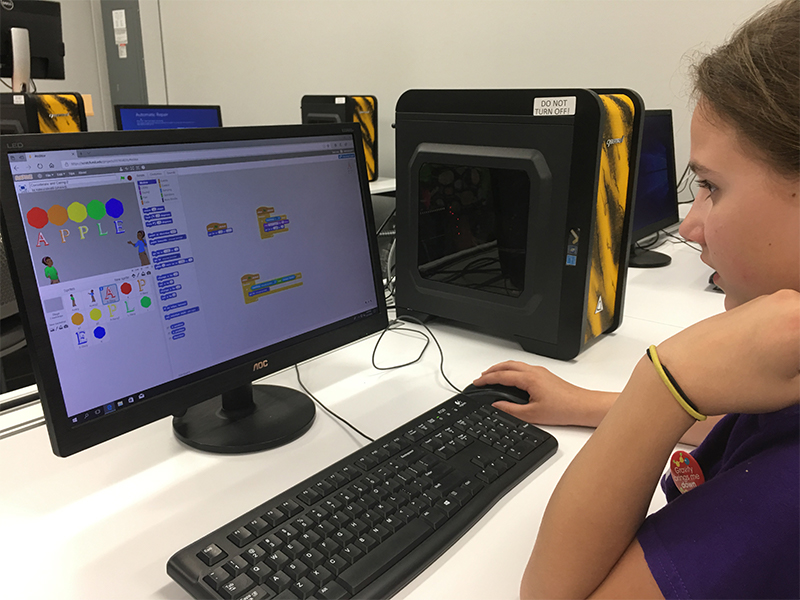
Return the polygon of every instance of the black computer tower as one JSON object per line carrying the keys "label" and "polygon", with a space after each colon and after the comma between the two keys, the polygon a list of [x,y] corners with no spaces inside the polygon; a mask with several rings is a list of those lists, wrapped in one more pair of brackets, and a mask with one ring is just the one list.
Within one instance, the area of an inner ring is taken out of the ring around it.
{"label": "black computer tower", "polygon": [[602,334],[615,330],[621,323],[643,104],[639,96],[630,90],[522,89],[518,90],[411,90],[401,95],[396,106],[397,215],[396,302],[398,313],[421,317],[436,316],[470,324],[517,340],[526,351],[569,360]]}

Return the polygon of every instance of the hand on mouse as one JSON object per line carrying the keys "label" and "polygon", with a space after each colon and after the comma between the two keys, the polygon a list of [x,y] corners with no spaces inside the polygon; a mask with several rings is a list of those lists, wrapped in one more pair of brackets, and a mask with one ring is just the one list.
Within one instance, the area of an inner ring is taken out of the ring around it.
{"label": "hand on mouse", "polygon": [[544,425],[572,425],[596,427],[602,419],[618,395],[617,393],[593,391],[570,384],[543,367],[530,365],[519,361],[507,361],[491,367],[472,383],[477,386],[499,384],[516,387],[526,391],[530,397],[528,403],[523,405],[505,401],[494,402],[493,406],[529,423]]}

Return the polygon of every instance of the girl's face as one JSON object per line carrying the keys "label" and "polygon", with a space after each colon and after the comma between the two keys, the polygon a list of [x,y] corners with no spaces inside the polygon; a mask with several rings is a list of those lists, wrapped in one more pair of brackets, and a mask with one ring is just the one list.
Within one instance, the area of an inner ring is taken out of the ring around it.
{"label": "girl's face", "polygon": [[702,249],[701,260],[716,271],[715,282],[725,293],[725,308],[730,309],[761,295],[787,288],[800,291],[800,178],[792,181],[780,176],[763,163],[751,157],[752,153],[740,145],[733,130],[718,118],[701,101],[693,115],[691,127],[691,150],[690,165],[697,176],[700,189],[689,213],[679,228],[683,237],[700,245]]}

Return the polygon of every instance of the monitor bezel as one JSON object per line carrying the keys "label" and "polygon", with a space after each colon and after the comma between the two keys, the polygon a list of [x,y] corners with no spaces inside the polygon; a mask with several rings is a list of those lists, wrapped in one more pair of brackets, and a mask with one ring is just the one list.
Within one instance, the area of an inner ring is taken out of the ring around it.
{"label": "monitor bezel", "polygon": [[[76,133],[53,135],[24,134],[4,136],[0,153],[0,207],[2,214],[2,238],[6,245],[13,282],[52,448],[56,455],[66,457],[171,415],[179,415],[188,408],[234,387],[254,381],[385,329],[388,319],[368,181],[358,123],[329,125],[286,125],[228,128]],[[176,380],[185,382],[177,388],[144,400],[139,407],[135,405],[73,426],[64,403],[32,261],[27,245],[24,226],[7,157],[9,153],[81,148],[124,147],[200,142],[214,142],[318,136],[347,134],[352,137],[356,154],[366,237],[368,241],[377,306],[376,313],[363,318],[353,317],[277,344],[246,354]]]}
{"label": "monitor bezel", "polygon": [[[122,122],[122,110],[140,110],[153,109],[157,110],[186,109],[215,110],[217,114],[218,128],[223,126],[221,111],[221,106],[217,105],[184,105],[162,104],[119,104],[114,106],[115,126],[117,131],[152,131],[150,130],[124,130]],[[183,129],[195,129],[193,128],[180,128]],[[168,129],[173,131],[176,129]]]}
{"label": "monitor bezel", "polygon": [[[679,222],[679,218],[676,165],[674,128],[671,109],[646,109],[642,125],[642,137],[644,141],[647,116],[669,117],[671,134],[669,140],[669,146],[667,154],[667,167],[669,183],[669,189],[674,192],[674,211],[669,215],[659,220],[637,230],[633,229],[637,200],[634,204],[634,213],[631,220],[631,234],[630,247],[635,247],[636,243],[670,226]],[[638,179],[642,177],[640,171]]]}

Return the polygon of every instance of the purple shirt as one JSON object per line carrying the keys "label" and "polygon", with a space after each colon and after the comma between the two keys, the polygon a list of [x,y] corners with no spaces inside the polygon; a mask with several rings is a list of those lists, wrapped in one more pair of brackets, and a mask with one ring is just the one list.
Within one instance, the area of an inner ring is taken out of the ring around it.
{"label": "purple shirt", "polygon": [[777,412],[760,415],[726,415],[692,454],[702,468],[707,482],[681,495],[668,474],[661,482],[669,504],[646,519],[638,533],[638,538],[653,576],[665,598],[800,598],[800,406],[796,405]]}

